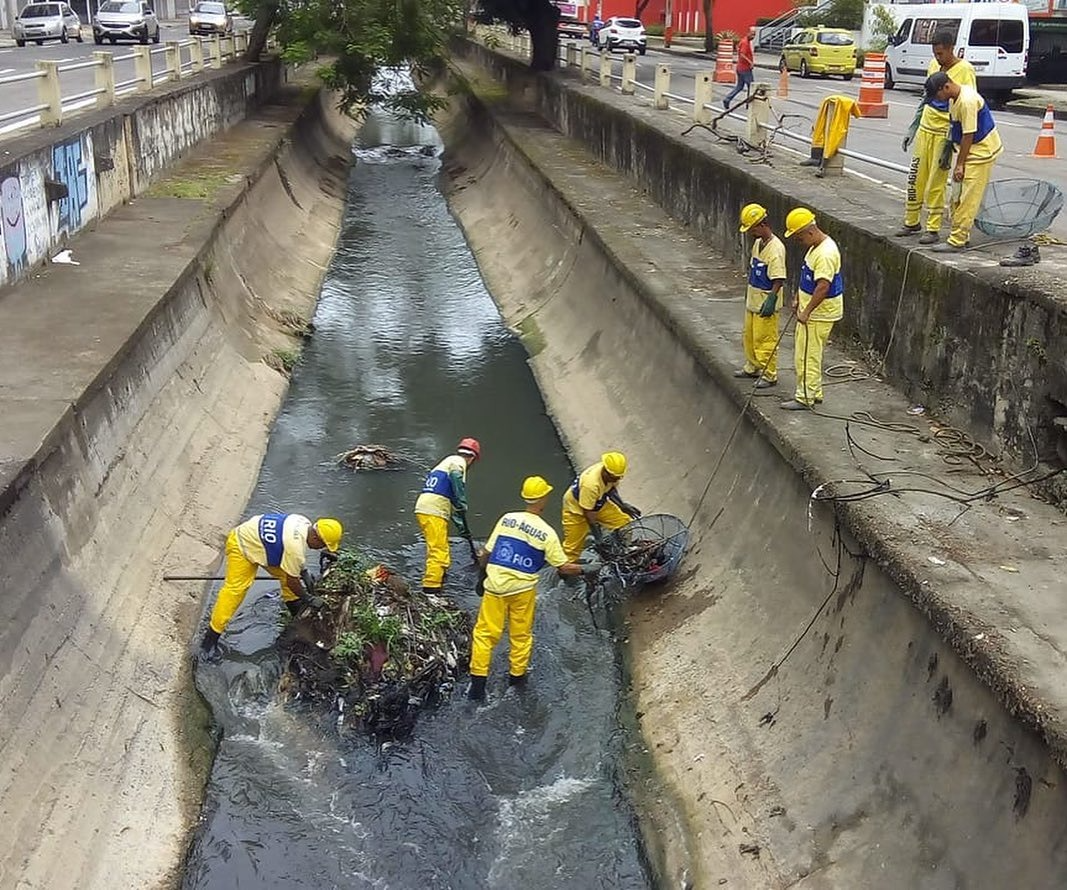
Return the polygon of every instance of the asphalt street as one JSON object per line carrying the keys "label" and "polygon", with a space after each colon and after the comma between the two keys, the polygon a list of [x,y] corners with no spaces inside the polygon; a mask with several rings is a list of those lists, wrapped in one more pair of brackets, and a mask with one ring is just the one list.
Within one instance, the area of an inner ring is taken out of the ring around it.
{"label": "asphalt street", "polygon": [[[993,112],[1005,147],[997,163],[993,179],[1038,178],[1053,182],[1067,194],[1067,166],[1062,159],[1036,159],[1031,157],[1041,125],[1040,117],[1003,110]],[[849,133],[847,149],[905,166],[911,157],[900,146],[920,98],[919,88],[898,87],[884,94],[889,107],[888,119],[853,119]],[[784,121],[787,128],[809,137],[819,104],[828,95],[837,94],[858,98],[860,77],[846,82],[840,77],[803,79],[796,75],[790,75],[788,98],[777,98],[778,72],[757,67],[755,80],[769,83],[772,91],[772,108],[776,114],[790,116]],[[639,82],[651,88],[656,65],[667,64],[671,70],[671,93],[688,98],[693,96],[695,74],[714,70],[714,63],[702,57],[690,57],[649,49],[647,56],[637,56]],[[877,182],[903,196],[906,183],[906,174],[851,159],[845,159],[846,170]],[[807,146],[780,136],[775,139],[775,146],[796,155],[797,160],[809,154]],[[1061,213],[1050,229],[1054,235],[1067,239],[1067,214]],[[746,129],[743,112],[738,112],[737,120],[726,127],[727,131],[741,135]],[[715,83],[713,103],[718,107],[732,86]],[[1058,148],[1061,158],[1067,151],[1067,131],[1059,134]],[[690,104],[677,102],[673,106],[687,114],[691,111]],[[621,54],[616,54],[615,75],[621,74]],[[651,92],[639,90],[646,97],[651,98]]]}

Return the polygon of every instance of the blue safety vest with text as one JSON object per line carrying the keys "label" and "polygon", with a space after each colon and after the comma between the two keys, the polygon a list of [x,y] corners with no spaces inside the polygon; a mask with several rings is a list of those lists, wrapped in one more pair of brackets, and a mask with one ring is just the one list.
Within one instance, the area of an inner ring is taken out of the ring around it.
{"label": "blue safety vest with text", "polygon": [[[571,487],[571,492],[576,501],[580,502],[580,477],[576,477]],[[603,508],[609,498],[610,491],[604,494],[595,502],[594,511],[598,511]]]}
{"label": "blue safety vest with text", "polygon": [[[973,143],[979,143],[995,129],[995,122],[988,106],[983,104],[977,115],[977,128],[973,138]],[[958,121],[952,121],[950,125],[950,133],[952,142],[957,145],[961,143],[963,135],[962,123]]]}
{"label": "blue safety vest with text", "polygon": [[422,493],[429,494],[435,494],[453,501],[453,490],[452,481],[449,473],[443,470],[435,469],[427,475],[422,489]]}
{"label": "blue safety vest with text", "polygon": [[[813,272],[805,261],[802,265],[800,279],[800,289],[803,293],[814,294],[816,282]],[[830,282],[830,286],[826,296],[827,299],[843,296],[843,278],[841,273],[838,271]]]}
{"label": "blue safety vest with text", "polygon": [[749,275],[749,285],[761,291],[771,291],[773,287],[773,283],[768,273],[768,264],[754,256],[751,259],[751,265]]}
{"label": "blue safety vest with text", "polygon": [[283,556],[284,550],[283,525],[288,514],[274,513],[268,513],[261,516],[258,527],[259,536],[265,550],[268,567],[280,567]]}
{"label": "blue safety vest with text", "polygon": [[505,535],[498,535],[488,561],[492,565],[524,573],[537,574],[546,563],[545,551],[534,546],[528,541],[518,538]]}

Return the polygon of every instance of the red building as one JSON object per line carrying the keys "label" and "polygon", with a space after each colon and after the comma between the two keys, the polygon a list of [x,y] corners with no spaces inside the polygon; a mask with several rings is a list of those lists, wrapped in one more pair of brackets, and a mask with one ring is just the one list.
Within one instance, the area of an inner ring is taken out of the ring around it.
{"label": "red building", "polygon": [[[795,4],[790,0],[714,0],[712,6],[713,32],[732,31],[740,35],[756,23],[757,18],[772,19],[793,8]],[[703,5],[701,0],[672,0],[672,24],[675,33],[704,33]],[[634,17],[638,0],[589,0],[589,7],[579,7],[579,16],[584,20],[590,20],[599,9],[602,20],[614,16]],[[665,25],[666,0],[649,0],[639,16],[645,25]]]}

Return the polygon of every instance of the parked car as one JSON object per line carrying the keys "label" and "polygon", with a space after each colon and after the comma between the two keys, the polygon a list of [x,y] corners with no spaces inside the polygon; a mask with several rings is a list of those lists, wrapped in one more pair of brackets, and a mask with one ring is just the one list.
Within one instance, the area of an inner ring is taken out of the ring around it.
{"label": "parked car", "polygon": [[22,9],[15,20],[12,31],[17,46],[22,47],[30,40],[40,46],[47,40],[57,40],[67,44],[72,37],[79,42],[83,41],[80,19],[68,4],[56,2],[39,2],[29,4]]}
{"label": "parked car", "polygon": [[215,2],[215,0],[200,0],[190,12],[188,22],[190,35],[229,35],[233,33],[234,27],[233,19],[223,2]]}
{"label": "parked car", "polygon": [[780,65],[806,78],[812,74],[829,75],[840,75],[847,81],[854,77],[857,60],[857,51],[852,32],[844,29],[820,27],[802,29],[787,41],[783,48]]}
{"label": "parked car", "polygon": [[610,53],[617,49],[628,49],[637,51],[640,55],[645,55],[647,47],[647,40],[644,26],[639,19],[612,16],[608,19],[600,29],[597,36],[599,48]]}
{"label": "parked car", "polygon": [[94,40],[97,45],[102,44],[106,40],[113,44],[120,40],[138,41],[143,44],[160,42],[160,28],[158,20],[151,6],[142,0],[107,0],[99,8],[93,24]]}

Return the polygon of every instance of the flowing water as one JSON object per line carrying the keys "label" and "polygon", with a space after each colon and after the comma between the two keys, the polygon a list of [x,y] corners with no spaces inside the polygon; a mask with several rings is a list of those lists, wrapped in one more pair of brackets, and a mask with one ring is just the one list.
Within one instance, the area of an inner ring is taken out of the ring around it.
{"label": "flowing water", "polygon": [[[274,693],[280,667],[273,649],[281,609],[275,586],[256,584],[227,631],[223,663],[199,667],[196,678],[224,733],[184,877],[184,887],[191,888],[641,888],[650,886],[630,811],[616,783],[623,736],[617,718],[620,671],[609,633],[595,629],[583,602],[547,577],[540,589],[530,687],[520,693],[506,688],[506,640],[495,652],[487,705],[477,708],[459,697],[423,714],[411,738],[380,751],[368,740],[344,734],[299,706],[279,704]],[[559,496],[573,474],[529,371],[522,346],[503,324],[437,185],[440,142],[434,131],[373,116],[363,131],[351,180],[345,224],[315,317],[315,332],[294,375],[291,391],[274,428],[249,514],[269,508],[341,517],[349,544],[379,558],[417,583],[423,555],[411,509],[425,471],[469,434],[481,439],[484,457],[469,473],[472,530],[483,539],[500,513],[515,507],[522,477],[538,472],[557,485],[548,518],[559,528]],[[403,471],[355,474],[334,464],[333,456],[360,443],[381,443],[412,458]],[[477,608],[466,547],[455,544],[447,591],[473,614]]]}

